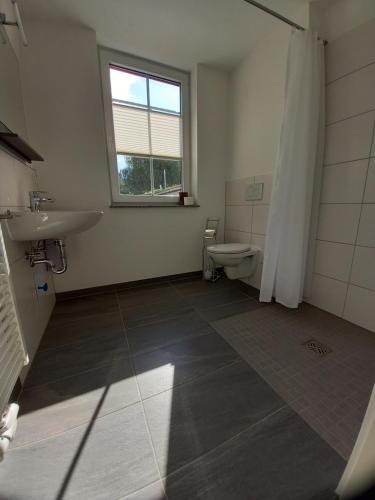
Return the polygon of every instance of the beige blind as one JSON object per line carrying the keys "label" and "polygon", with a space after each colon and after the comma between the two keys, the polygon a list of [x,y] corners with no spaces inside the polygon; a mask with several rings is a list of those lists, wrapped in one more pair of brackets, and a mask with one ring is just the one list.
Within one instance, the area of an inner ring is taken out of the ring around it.
{"label": "beige blind", "polygon": [[178,116],[160,113],[150,112],[151,142],[152,155],[181,158],[181,135],[180,131],[181,123],[181,118]]}
{"label": "beige blind", "polygon": [[181,135],[181,117],[122,105],[113,104],[113,113],[115,137],[116,151],[122,153],[168,157],[178,158],[182,158]]}
{"label": "beige blind", "polygon": [[12,294],[12,290],[9,278],[9,273],[5,257],[5,251],[2,238],[0,233],[0,414],[4,411],[11,393],[16,382],[19,374],[23,367],[28,361],[23,343]]}

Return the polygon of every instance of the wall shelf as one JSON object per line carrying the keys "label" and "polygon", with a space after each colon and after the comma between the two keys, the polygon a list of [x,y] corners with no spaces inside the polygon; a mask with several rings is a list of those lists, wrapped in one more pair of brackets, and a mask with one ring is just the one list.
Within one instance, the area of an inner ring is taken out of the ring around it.
{"label": "wall shelf", "polygon": [[0,145],[5,146],[5,148],[15,155],[23,160],[28,162],[37,161],[44,161],[44,159],[30,146],[17,134],[8,129],[1,121],[0,123]]}

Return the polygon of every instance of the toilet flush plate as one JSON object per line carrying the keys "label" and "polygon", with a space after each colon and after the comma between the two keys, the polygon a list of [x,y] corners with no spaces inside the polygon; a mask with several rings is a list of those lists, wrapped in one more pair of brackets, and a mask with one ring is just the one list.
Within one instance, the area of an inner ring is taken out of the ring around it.
{"label": "toilet flush plate", "polygon": [[258,201],[263,199],[263,191],[264,183],[254,183],[246,186],[245,196],[245,200],[248,201]]}

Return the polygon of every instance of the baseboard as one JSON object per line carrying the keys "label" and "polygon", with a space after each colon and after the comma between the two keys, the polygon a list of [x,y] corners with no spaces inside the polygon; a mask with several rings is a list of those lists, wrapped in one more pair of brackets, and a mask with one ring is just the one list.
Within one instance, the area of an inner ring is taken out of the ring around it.
{"label": "baseboard", "polygon": [[101,286],[56,293],[56,301],[58,302],[85,296],[95,295],[104,293],[108,293],[135,287],[178,280],[183,279],[198,277],[202,275],[202,271],[196,271],[192,272],[171,275],[126,282],[125,282]]}

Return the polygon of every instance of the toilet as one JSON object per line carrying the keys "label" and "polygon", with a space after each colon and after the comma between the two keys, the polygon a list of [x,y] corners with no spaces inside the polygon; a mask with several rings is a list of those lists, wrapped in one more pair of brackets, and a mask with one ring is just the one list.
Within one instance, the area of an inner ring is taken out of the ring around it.
{"label": "toilet", "polygon": [[255,273],[258,265],[260,254],[260,248],[250,244],[236,243],[225,243],[223,244],[216,244],[207,247],[207,254],[214,262],[216,267],[223,266],[226,276],[230,279],[236,279],[250,277]]}

